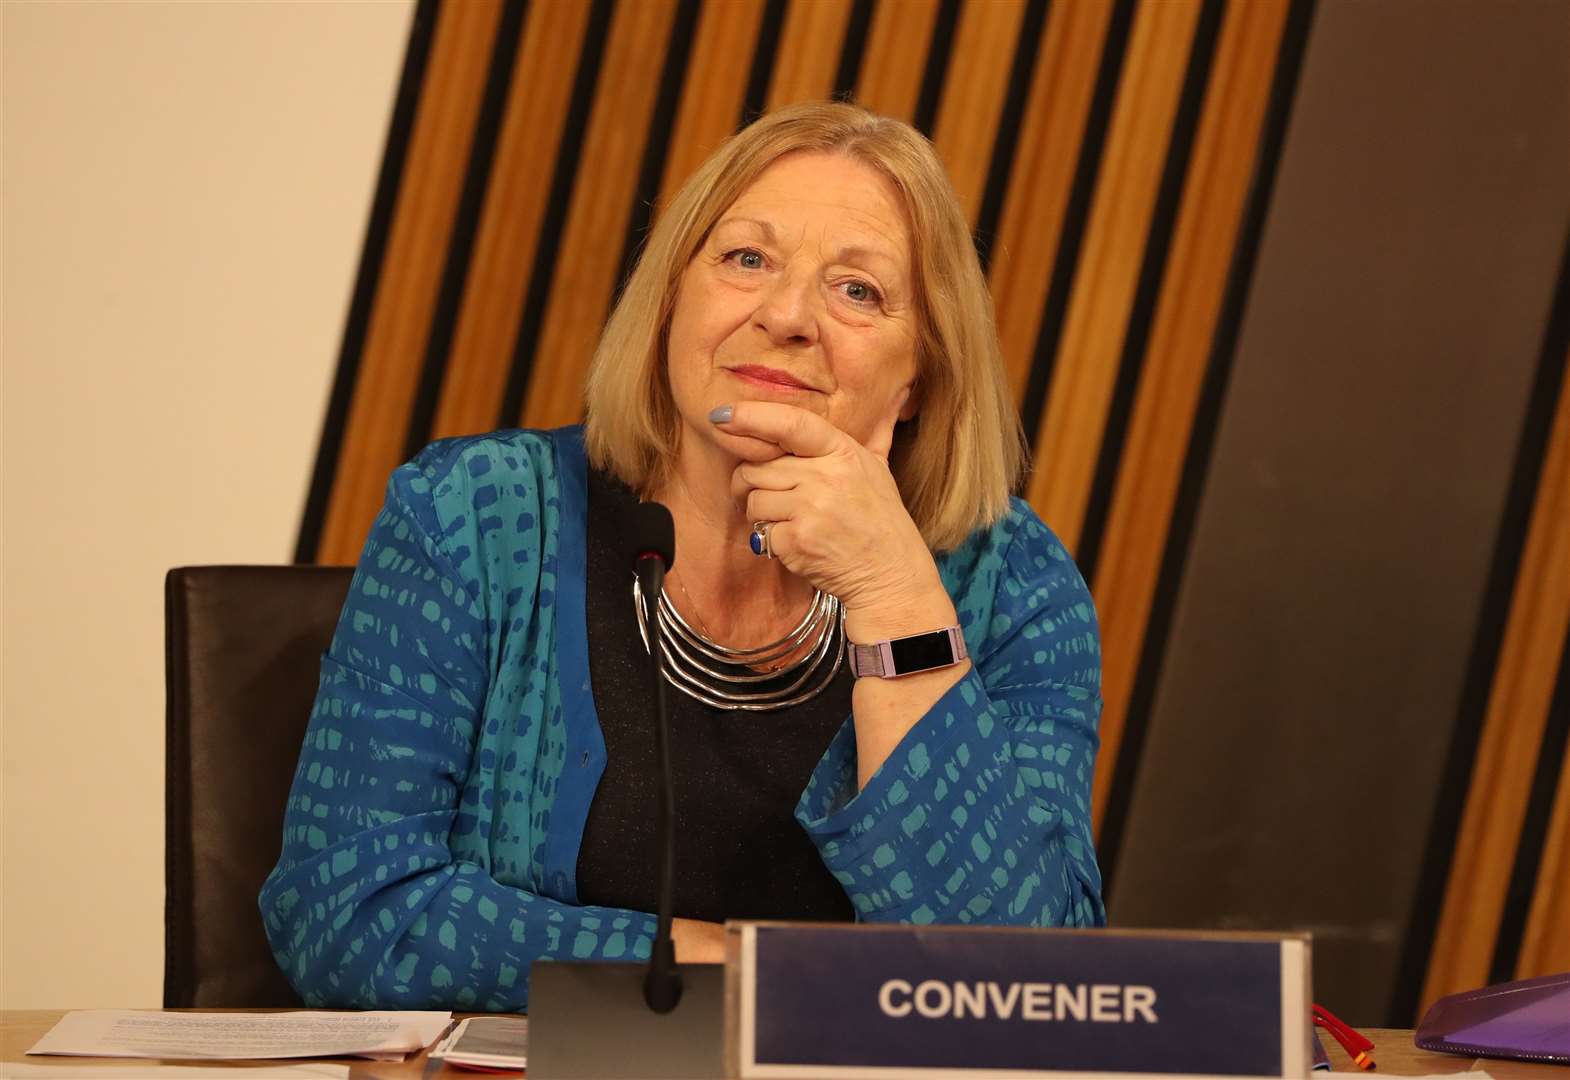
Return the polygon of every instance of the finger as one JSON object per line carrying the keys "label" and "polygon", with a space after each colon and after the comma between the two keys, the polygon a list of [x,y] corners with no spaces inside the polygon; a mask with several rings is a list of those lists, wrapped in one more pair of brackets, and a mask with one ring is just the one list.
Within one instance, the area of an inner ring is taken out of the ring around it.
{"label": "finger", "polygon": [[728,434],[754,438],[773,443],[789,453],[804,457],[824,456],[837,448],[846,436],[825,419],[800,407],[776,402],[748,401],[734,404],[729,420],[715,422],[717,427]]}
{"label": "finger", "polygon": [[799,500],[793,493],[758,490],[754,490],[746,498],[746,516],[751,521],[779,522],[789,520]]}
{"label": "finger", "polygon": [[906,386],[896,397],[891,408],[874,429],[873,434],[865,445],[867,450],[887,461],[892,446],[893,434],[901,412],[911,393],[911,388]]}
{"label": "finger", "polygon": [[731,481],[732,495],[740,500],[748,491],[758,488],[780,491],[792,489],[810,478],[812,474],[812,467],[807,460],[792,456],[783,456],[768,462],[757,463],[744,461],[733,470]]}
{"label": "finger", "polygon": [[788,490],[797,486],[800,478],[795,475],[795,470],[788,468],[774,468],[775,465],[788,465],[801,460],[789,455],[783,455],[770,461],[758,463],[744,461],[733,470],[730,482],[730,493],[737,504],[742,504],[753,489]]}
{"label": "finger", "polygon": [[787,520],[773,521],[769,528],[769,549],[772,557],[784,563],[789,567],[791,554],[795,553],[795,549],[791,542],[791,531],[794,527],[792,523]]}

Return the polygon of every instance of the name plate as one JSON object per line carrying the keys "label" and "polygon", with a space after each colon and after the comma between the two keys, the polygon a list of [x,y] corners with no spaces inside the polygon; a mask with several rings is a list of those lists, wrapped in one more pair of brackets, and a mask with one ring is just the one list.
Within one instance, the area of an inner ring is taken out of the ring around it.
{"label": "name plate", "polygon": [[1128,1077],[1130,1073],[1306,1078],[1310,1065],[1310,947],[1306,935],[1228,934],[769,923],[732,923],[727,996],[727,1058],[730,1075],[745,1080],[838,1077],[1018,1077],[1057,1072]]}

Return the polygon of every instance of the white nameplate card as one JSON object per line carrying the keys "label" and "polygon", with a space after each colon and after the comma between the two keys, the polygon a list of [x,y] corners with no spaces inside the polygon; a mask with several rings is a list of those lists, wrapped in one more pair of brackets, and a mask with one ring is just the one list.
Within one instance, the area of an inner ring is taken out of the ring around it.
{"label": "white nameplate card", "polygon": [[804,1080],[827,1077],[901,1078],[934,1075],[996,1079],[1068,1072],[1129,1080],[1130,1074],[1302,1078],[1310,1072],[1310,950],[1307,935],[1224,934],[782,923],[732,923],[727,978],[727,1059],[730,1075],[745,1080]]}

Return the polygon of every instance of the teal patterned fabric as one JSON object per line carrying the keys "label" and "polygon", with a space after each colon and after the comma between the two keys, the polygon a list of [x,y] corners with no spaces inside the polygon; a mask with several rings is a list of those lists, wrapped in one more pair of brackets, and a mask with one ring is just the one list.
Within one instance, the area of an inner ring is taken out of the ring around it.
{"label": "teal patterned fabric", "polygon": [[[656,924],[650,913],[577,904],[575,871],[584,822],[606,759],[589,682],[584,605],[586,466],[580,428],[549,432],[512,431],[438,442],[393,474],[328,652],[286,814],[281,858],[260,893],[265,928],[279,964],[308,1005],[525,1011],[531,963],[537,959],[646,960]],[[1089,823],[1101,670],[1092,598],[1068,554],[1028,507],[1016,499],[1005,518],[937,561],[961,618],[975,667],[922,718],[859,794],[851,718],[831,743],[801,796],[797,816],[863,921],[1094,926],[1106,921]]]}

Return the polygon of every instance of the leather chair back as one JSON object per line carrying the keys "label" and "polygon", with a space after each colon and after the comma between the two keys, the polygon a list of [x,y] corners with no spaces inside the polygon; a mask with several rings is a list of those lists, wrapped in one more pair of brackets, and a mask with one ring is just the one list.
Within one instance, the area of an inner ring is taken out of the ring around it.
{"label": "leather chair back", "polygon": [[284,810],[316,689],[321,656],[330,640],[352,576],[349,568],[284,566],[276,567],[190,567],[171,570],[166,579],[167,770],[166,775],[166,942],[164,1007],[299,1007],[300,1001],[276,965],[265,937],[256,895],[280,853]]}

